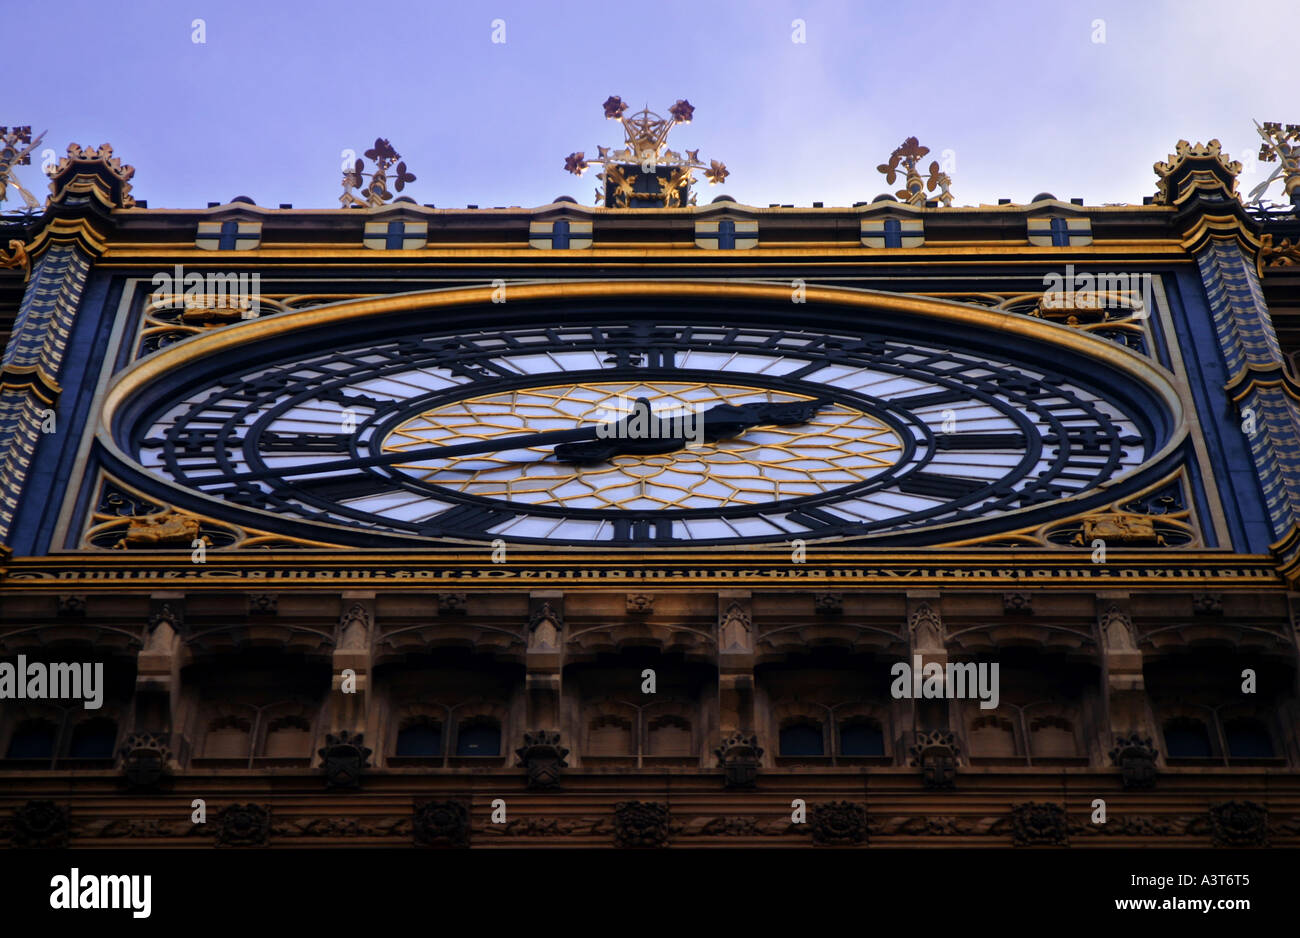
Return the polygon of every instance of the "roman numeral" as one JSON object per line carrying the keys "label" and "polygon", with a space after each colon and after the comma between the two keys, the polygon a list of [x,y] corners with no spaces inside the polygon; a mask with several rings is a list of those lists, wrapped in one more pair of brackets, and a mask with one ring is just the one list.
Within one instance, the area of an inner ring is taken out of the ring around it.
{"label": "roman numeral", "polygon": [[247,507],[263,509],[269,506],[269,498],[267,494],[258,488],[249,486],[232,486],[227,488],[208,490],[207,494],[216,495],[231,503]]}
{"label": "roman numeral", "polygon": [[349,451],[350,434],[294,433],[264,432],[258,440],[259,451],[265,453],[325,453],[346,455]]}
{"label": "roman numeral", "polygon": [[1023,434],[1011,432],[1005,433],[958,433],[939,434],[935,439],[935,449],[943,451],[954,451],[1022,449],[1027,445]]}
{"label": "roman numeral", "polygon": [[614,349],[606,358],[602,359],[603,363],[617,368],[672,369],[676,368],[676,350],[668,347],[648,347],[639,349],[627,348]]}
{"label": "roman numeral", "polygon": [[219,443],[225,443],[233,437],[232,431],[219,428],[190,427],[184,430],[173,429],[168,431],[165,440],[144,440],[141,445],[145,448],[167,447],[171,446],[176,456],[188,457],[211,454]]}
{"label": "roman numeral", "polygon": [[341,388],[336,388],[319,393],[319,400],[336,403],[349,408],[366,408],[377,412],[393,407],[396,401],[386,401],[360,394],[350,395]]}
{"label": "roman numeral", "polygon": [[822,509],[809,507],[795,510],[787,516],[789,520],[820,533],[832,528],[842,527],[846,523],[844,519]]}
{"label": "roman numeral", "polygon": [[671,522],[665,521],[618,519],[613,522],[615,541],[638,543],[665,542],[673,540]]}
{"label": "roman numeral", "polygon": [[343,477],[328,477],[313,479],[300,479],[292,482],[292,487],[312,496],[330,501],[340,501],[395,492],[404,488],[398,483],[370,473],[359,472],[355,475]]}
{"label": "roman numeral", "polygon": [[956,403],[968,400],[970,396],[969,392],[958,389],[951,389],[890,400],[890,403],[911,410],[943,404]]}
{"label": "roman numeral", "polygon": [[464,504],[455,506],[424,522],[419,529],[420,535],[430,537],[450,534],[465,533],[485,534],[489,529],[517,517],[517,513],[509,510]]}
{"label": "roman numeral", "polygon": [[971,495],[987,486],[987,482],[956,477],[919,472],[915,472],[898,483],[898,488],[902,493],[954,500]]}

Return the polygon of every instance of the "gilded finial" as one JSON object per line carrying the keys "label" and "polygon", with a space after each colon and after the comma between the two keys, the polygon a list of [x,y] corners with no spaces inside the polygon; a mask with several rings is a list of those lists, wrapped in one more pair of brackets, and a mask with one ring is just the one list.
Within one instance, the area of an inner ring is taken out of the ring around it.
{"label": "gilded finial", "polygon": [[887,184],[893,184],[898,180],[900,164],[905,178],[904,188],[897,191],[896,196],[901,200],[916,206],[923,206],[927,200],[925,193],[940,190],[937,198],[945,207],[950,206],[953,198],[948,190],[952,179],[941,171],[938,161],[932,161],[928,168],[928,178],[923,180],[917,167],[921,159],[930,152],[929,148],[920,145],[917,136],[908,138],[892,152],[888,163],[879,165],[876,170],[885,175]]}
{"label": "gilded finial", "polygon": [[1278,122],[1255,122],[1256,129],[1263,140],[1258,155],[1259,161],[1279,164],[1267,179],[1250,192],[1246,200],[1248,205],[1260,206],[1264,204],[1263,196],[1271,184],[1281,176],[1284,190],[1293,205],[1300,209],[1300,125],[1294,124],[1283,125]]}
{"label": "gilded finial", "polygon": [[[358,157],[350,170],[344,170],[342,184],[344,192],[340,197],[340,203],[345,208],[353,205],[372,208],[383,205],[394,196],[388,189],[389,169],[393,171],[393,188],[400,193],[407,183],[416,181],[416,176],[408,171],[406,165],[387,139],[376,138],[374,146],[365,152],[364,156],[375,164],[375,171],[366,174],[364,161]],[[352,190],[360,190],[359,194]]]}
{"label": "gilded finial", "polygon": [[12,128],[0,126],[0,203],[7,201],[7,187],[12,187],[23,201],[27,210],[34,211],[40,208],[40,204],[34,196],[18,182],[13,173],[13,167],[21,165],[30,165],[31,161],[30,153],[43,141],[44,131],[33,140],[31,126],[19,126]]}
{"label": "gilded finial", "polygon": [[595,177],[604,184],[596,190],[596,202],[611,207],[672,207],[694,203],[694,197],[689,195],[690,186],[695,182],[694,170],[700,170],[711,185],[723,182],[730,173],[724,164],[716,160],[705,163],[700,160],[698,150],[687,150],[684,155],[668,148],[667,137],[672,128],[692,121],[695,109],[686,99],[678,99],[668,110],[669,118],[664,118],[646,108],[639,112],[629,113],[627,104],[618,96],[611,96],[602,104],[605,118],[620,121],[625,136],[623,148],[598,147],[598,157],[588,159],[583,150],[572,153],[565,159],[564,170],[579,176],[593,164],[601,164],[605,169]]}

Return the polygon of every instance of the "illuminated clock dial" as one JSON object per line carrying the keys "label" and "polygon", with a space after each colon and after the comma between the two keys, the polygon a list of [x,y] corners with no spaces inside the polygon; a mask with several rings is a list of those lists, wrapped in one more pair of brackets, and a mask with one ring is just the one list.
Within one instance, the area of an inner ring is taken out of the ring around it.
{"label": "illuminated clock dial", "polygon": [[[635,321],[408,335],[317,351],[263,350],[259,360],[217,377],[199,374],[178,394],[143,408],[126,434],[128,451],[152,477],[238,508],[279,517],[283,529],[324,540],[342,527],[360,544],[428,538],[596,545],[688,545],[817,538],[913,543],[941,524],[951,532],[997,519],[1112,484],[1150,459],[1159,441],[1142,407],[1052,363],[1032,365],[935,341],[752,326],[714,327]],[[601,442],[634,415],[640,399],[655,423],[698,414],[716,439],[699,442],[669,435],[654,446]]]}

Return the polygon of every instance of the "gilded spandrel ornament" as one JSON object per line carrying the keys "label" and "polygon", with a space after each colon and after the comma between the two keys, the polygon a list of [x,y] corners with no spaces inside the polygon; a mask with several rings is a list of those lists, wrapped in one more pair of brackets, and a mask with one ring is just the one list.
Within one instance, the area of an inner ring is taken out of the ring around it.
{"label": "gilded spandrel ornament", "polygon": [[13,168],[22,165],[31,165],[31,152],[39,146],[44,137],[44,131],[33,140],[30,126],[6,127],[0,125],[0,204],[8,199],[7,188],[12,187],[23,201],[26,209],[30,211],[38,210],[41,206],[35,196],[20,184],[14,175]]}
{"label": "gilded spandrel ornament", "polygon": [[[604,169],[595,177],[604,184],[596,189],[596,202],[619,208],[654,203],[662,207],[677,207],[696,202],[689,188],[696,180],[695,171],[700,170],[710,185],[723,183],[729,174],[724,164],[716,160],[705,163],[699,158],[699,150],[688,150],[683,154],[668,148],[667,137],[672,128],[692,121],[695,108],[686,99],[679,99],[668,110],[669,117],[665,118],[645,108],[640,112],[630,113],[627,105],[619,96],[610,96],[603,104],[605,118],[620,121],[624,132],[624,146],[620,148],[597,146],[598,157],[587,159],[583,150],[572,153],[565,159],[565,171],[581,176],[592,164],[600,164]],[[650,176],[655,182],[638,188],[637,183],[641,176]]]}
{"label": "gilded spandrel ornament", "polygon": [[1269,176],[1249,193],[1246,200],[1249,206],[1265,206],[1264,195],[1275,180],[1282,179],[1284,191],[1293,206],[1300,207],[1300,124],[1288,124],[1284,126],[1278,122],[1255,122],[1256,129],[1263,140],[1258,155],[1259,161],[1279,164]]}
{"label": "gilded spandrel ornament", "polygon": [[887,184],[894,184],[902,173],[905,179],[904,188],[897,191],[896,195],[899,199],[912,205],[923,206],[927,200],[926,192],[940,191],[937,200],[950,207],[953,198],[948,190],[952,179],[941,171],[938,161],[932,161],[928,168],[928,178],[923,179],[917,168],[922,158],[930,152],[929,148],[920,145],[917,137],[909,137],[891,153],[889,162],[878,166],[877,170],[885,175]]}
{"label": "gilded spandrel ornament", "polygon": [[416,181],[416,176],[408,171],[406,165],[387,139],[376,138],[374,146],[365,152],[365,158],[373,162],[376,168],[369,175],[365,171],[365,162],[358,157],[351,170],[344,171],[342,180],[343,192],[339,202],[345,207],[358,206],[371,208],[383,205],[394,197],[388,186],[390,169],[392,173],[393,190],[400,193],[408,183]]}

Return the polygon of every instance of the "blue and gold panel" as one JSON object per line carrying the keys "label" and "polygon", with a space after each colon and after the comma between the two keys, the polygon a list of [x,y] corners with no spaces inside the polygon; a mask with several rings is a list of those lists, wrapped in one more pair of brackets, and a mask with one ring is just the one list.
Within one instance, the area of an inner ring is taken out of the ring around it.
{"label": "blue and gold panel", "polygon": [[697,220],[695,224],[695,239],[697,247],[712,250],[738,250],[755,248],[758,243],[758,222],[751,220],[718,219],[720,220]]}
{"label": "blue and gold panel", "polygon": [[592,221],[568,219],[556,219],[552,221],[531,221],[529,231],[529,243],[531,247],[544,250],[559,249],[586,249],[592,247],[593,227]]}
{"label": "blue and gold panel", "polygon": [[364,243],[365,247],[377,250],[415,250],[423,248],[427,245],[427,222],[410,222],[398,220],[389,221],[370,221],[365,224]]}
{"label": "blue and gold panel", "polygon": [[861,221],[861,241],[864,246],[877,249],[886,248],[917,248],[925,242],[923,221],[919,219],[902,219],[890,217]]}
{"label": "blue and gold panel", "polygon": [[196,248],[208,250],[251,250],[260,246],[262,223],[258,221],[229,221],[208,221],[199,223],[196,241]]}
{"label": "blue and gold panel", "polygon": [[1028,241],[1031,245],[1064,247],[1085,246],[1093,242],[1090,219],[1085,217],[1041,216],[1028,219],[1027,226]]}

